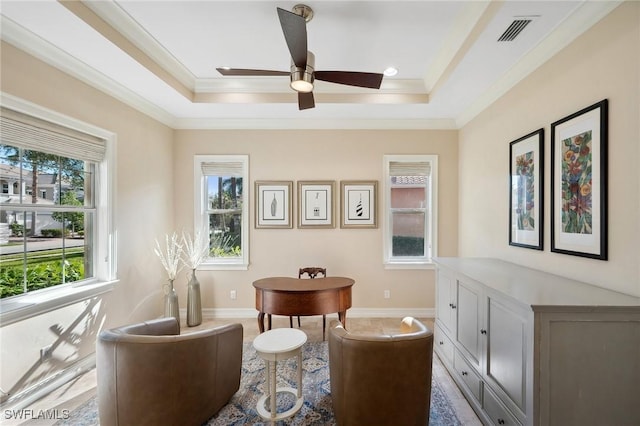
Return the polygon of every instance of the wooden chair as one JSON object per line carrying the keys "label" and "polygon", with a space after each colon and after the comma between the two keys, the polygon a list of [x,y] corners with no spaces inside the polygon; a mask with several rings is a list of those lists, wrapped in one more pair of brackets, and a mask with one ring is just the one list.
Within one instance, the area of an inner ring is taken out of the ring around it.
{"label": "wooden chair", "polygon": [[[299,269],[298,278],[303,278],[305,274],[311,279],[317,278],[315,277],[320,274],[324,277],[326,277],[326,268],[318,267],[304,267]],[[323,315],[323,340],[325,340],[326,320],[326,315]],[[293,327],[293,320],[290,315],[290,327]],[[300,317],[298,315],[298,328],[301,324],[300,321]]]}

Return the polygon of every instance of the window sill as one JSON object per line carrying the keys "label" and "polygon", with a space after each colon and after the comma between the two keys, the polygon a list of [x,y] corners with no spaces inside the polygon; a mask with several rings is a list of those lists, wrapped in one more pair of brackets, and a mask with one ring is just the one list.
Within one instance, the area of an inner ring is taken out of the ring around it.
{"label": "window sill", "polygon": [[384,262],[384,269],[390,270],[415,269],[430,270],[435,269],[435,263],[430,261],[428,262],[423,262],[419,263],[415,262]]}
{"label": "window sill", "polygon": [[118,281],[111,281],[88,284],[83,284],[61,288],[50,289],[46,291],[29,294],[12,299],[0,301],[0,326],[4,326],[71,305],[79,302],[111,291]]}
{"label": "window sill", "polygon": [[248,270],[248,264],[236,264],[226,263],[228,264],[223,263],[217,264],[210,263],[208,264],[202,264],[198,266],[197,270],[211,271],[220,270]]}

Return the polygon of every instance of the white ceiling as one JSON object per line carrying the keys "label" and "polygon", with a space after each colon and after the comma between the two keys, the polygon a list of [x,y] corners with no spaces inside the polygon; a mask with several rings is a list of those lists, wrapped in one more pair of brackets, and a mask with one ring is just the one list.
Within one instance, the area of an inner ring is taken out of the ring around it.
{"label": "white ceiling", "polygon": [[[315,81],[316,109],[298,111],[296,93],[289,88],[288,77],[222,77],[214,68],[224,66],[289,71],[290,58],[275,8],[291,9],[298,2],[245,1],[91,1],[60,3],[56,1],[0,1],[2,39],[175,128],[459,128],[519,81],[616,7],[619,1],[341,1],[307,0],[315,15],[307,25],[309,50],[316,54],[316,70],[381,72],[390,65],[400,70],[395,77],[385,77],[379,91]],[[496,41],[514,20],[527,18],[533,21],[511,42]]]}

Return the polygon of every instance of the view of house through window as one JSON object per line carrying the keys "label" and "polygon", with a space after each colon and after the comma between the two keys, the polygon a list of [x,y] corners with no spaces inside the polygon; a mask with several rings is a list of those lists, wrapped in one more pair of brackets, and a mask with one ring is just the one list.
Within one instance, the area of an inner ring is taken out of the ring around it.
{"label": "view of house through window", "polygon": [[435,201],[437,156],[427,155],[390,155],[385,157],[385,195],[387,219],[385,225],[385,264],[421,264],[430,262],[435,252],[434,247],[435,211]]}
{"label": "view of house through window", "polygon": [[421,257],[425,255],[426,204],[427,190],[426,186],[427,178],[423,176],[410,176],[391,176],[390,180],[391,186],[391,204],[392,256],[414,256]]}
{"label": "view of house through window", "polygon": [[2,298],[18,295],[31,291],[85,279],[93,276],[93,263],[89,249],[95,212],[93,194],[95,163],[12,145],[0,144],[0,181],[2,185],[0,219],[0,244],[2,251],[0,258],[0,289]]}
{"label": "view of house through window", "polygon": [[[110,183],[108,169],[107,140],[79,130],[90,127],[72,119],[55,115],[35,107],[18,103],[20,109],[32,110],[39,115],[35,116],[4,107],[0,109],[0,298],[20,297],[31,292],[82,282],[89,283],[112,279],[114,270],[111,253],[107,248],[110,231],[108,205]],[[56,121],[39,118],[40,113]]]}

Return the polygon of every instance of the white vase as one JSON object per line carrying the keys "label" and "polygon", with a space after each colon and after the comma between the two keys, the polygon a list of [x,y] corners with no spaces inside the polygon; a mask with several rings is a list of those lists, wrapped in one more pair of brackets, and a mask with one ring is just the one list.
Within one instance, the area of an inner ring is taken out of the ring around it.
{"label": "white vase", "polygon": [[201,301],[200,284],[196,276],[196,270],[193,268],[191,277],[188,283],[187,304],[187,325],[190,327],[200,325],[202,321],[202,312]]}
{"label": "white vase", "polygon": [[180,325],[179,306],[178,300],[178,296],[176,292],[173,284],[173,280],[170,279],[165,293],[165,297],[164,316],[167,317],[173,316],[178,322],[178,326]]}

